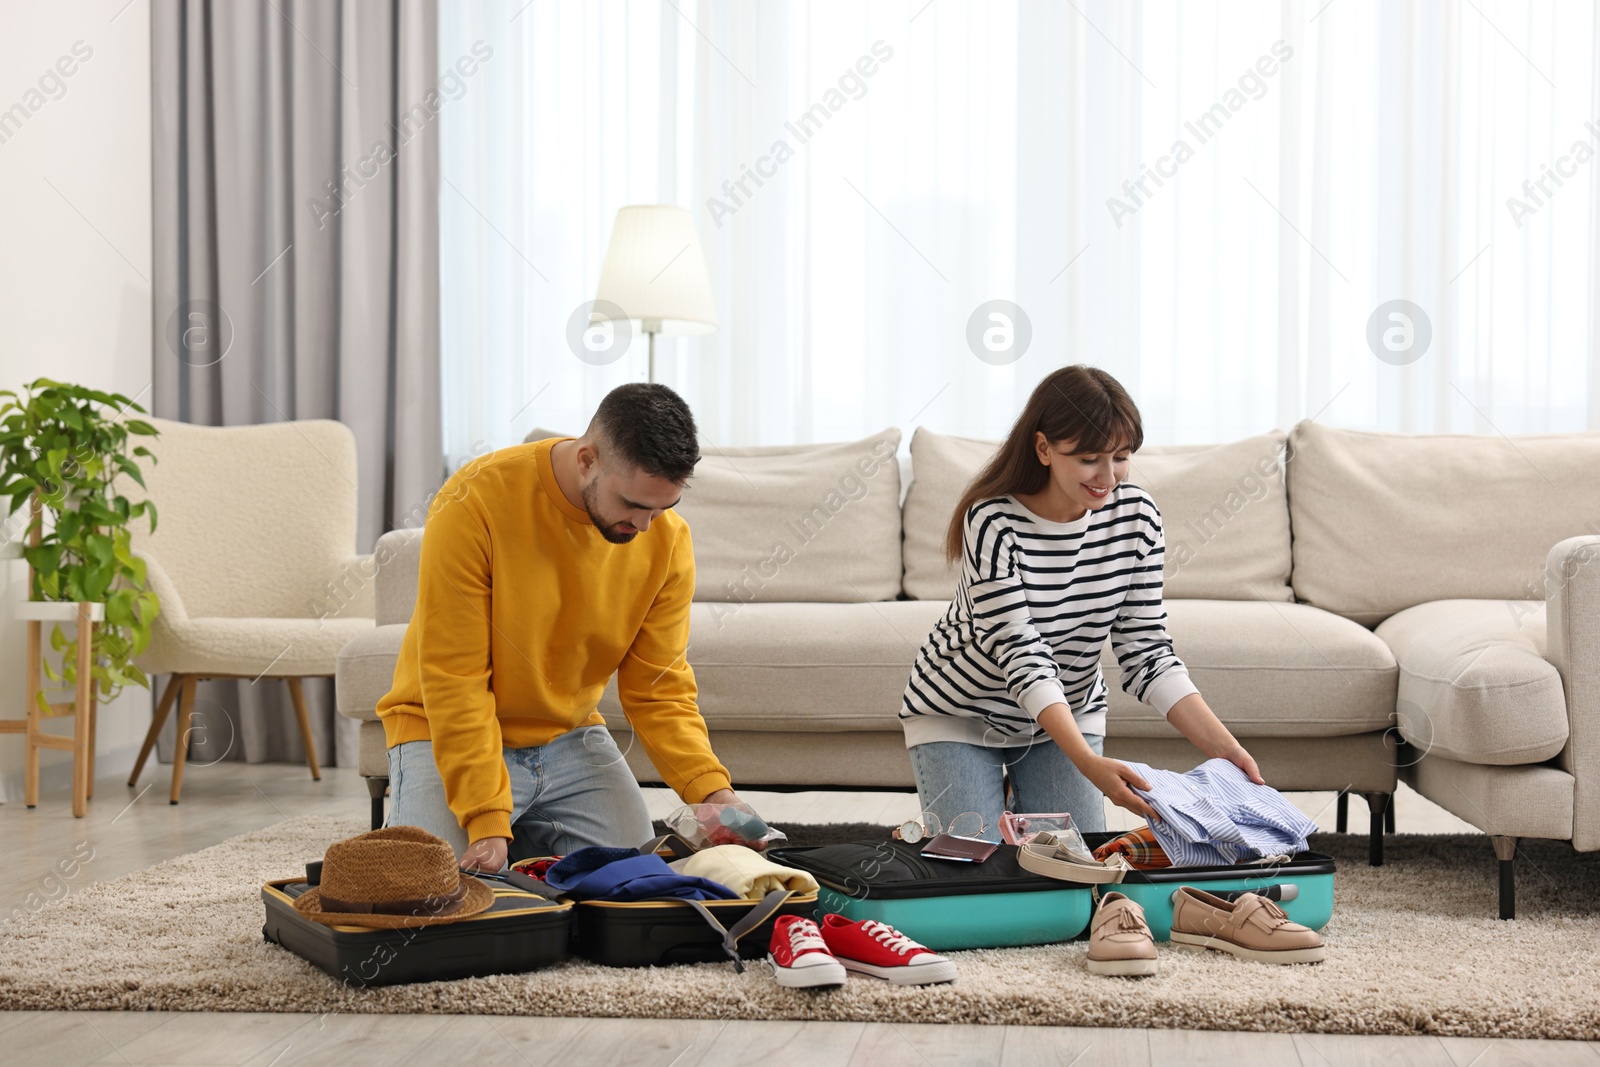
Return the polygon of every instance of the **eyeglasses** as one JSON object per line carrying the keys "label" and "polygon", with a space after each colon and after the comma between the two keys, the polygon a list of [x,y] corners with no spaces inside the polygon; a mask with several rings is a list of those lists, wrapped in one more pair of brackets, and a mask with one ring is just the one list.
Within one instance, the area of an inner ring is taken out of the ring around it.
{"label": "eyeglasses", "polygon": [[[948,831],[943,830],[938,816],[930,811],[921,811],[916,818],[906,820],[892,831],[891,837],[912,845],[946,831],[952,836],[982,838],[987,832],[986,822],[980,813],[973,811],[964,812],[953,818]],[[968,833],[960,832],[973,827]]]}

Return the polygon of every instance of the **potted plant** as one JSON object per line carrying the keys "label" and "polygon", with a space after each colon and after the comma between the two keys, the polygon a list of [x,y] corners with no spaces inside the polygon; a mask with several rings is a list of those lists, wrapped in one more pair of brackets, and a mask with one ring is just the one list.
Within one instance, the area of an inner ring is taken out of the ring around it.
{"label": "potted plant", "polygon": [[[157,526],[157,509],[150,499],[133,502],[112,490],[115,478],[124,473],[144,487],[137,457],[157,458],[142,445],[127,449],[131,436],[156,436],[159,432],[149,422],[122,418],[127,411],[146,412],[126,396],[40,378],[25,387],[27,396],[0,389],[0,498],[10,498],[8,529],[15,530],[17,512],[26,506],[21,530],[10,539],[23,543],[22,554],[33,570],[29,600],[66,603],[91,602],[103,605],[103,618],[94,628],[90,665],[99,700],[110,701],[129,683],[149,688],[149,680],[134,661],[149,645],[153,622],[160,610],[158,595],[146,588],[146,563],[131,552],[131,521],[147,514],[152,534]],[[45,675],[69,690],[77,684],[77,641],[57,622],[50,637],[50,647],[63,654],[61,675],[45,660]],[[43,713],[50,710],[43,688],[33,696]],[[37,528],[37,544],[25,543]]]}

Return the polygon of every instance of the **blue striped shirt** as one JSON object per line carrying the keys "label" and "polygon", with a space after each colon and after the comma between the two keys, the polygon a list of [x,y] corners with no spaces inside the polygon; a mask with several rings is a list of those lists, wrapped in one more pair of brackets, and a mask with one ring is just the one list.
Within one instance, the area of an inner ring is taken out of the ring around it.
{"label": "blue striped shirt", "polygon": [[1162,598],[1164,541],[1159,510],[1144,489],[1124,481],[1104,506],[1066,524],[1037,516],[1012,495],[987,499],[971,505],[964,520],[962,569],[953,599],[918,651],[899,712],[908,747],[934,741],[955,741],[997,747],[1023,747],[1047,736],[1036,716],[1052,703],[1067,703],[1084,734],[1105,734],[1107,687],[1099,664],[1108,635],[1119,663],[1122,689],[1165,715],[1180,698],[1197,691],[1168,637]]}
{"label": "blue striped shirt", "polygon": [[1231,865],[1265,856],[1303,852],[1317,824],[1297,809],[1278,790],[1251,782],[1242,770],[1229,761],[1217,757],[1183,774],[1153,768],[1135,761],[1123,761],[1149,783],[1151,790],[1133,790],[1153,807],[1162,818],[1149,827],[1174,866]]}

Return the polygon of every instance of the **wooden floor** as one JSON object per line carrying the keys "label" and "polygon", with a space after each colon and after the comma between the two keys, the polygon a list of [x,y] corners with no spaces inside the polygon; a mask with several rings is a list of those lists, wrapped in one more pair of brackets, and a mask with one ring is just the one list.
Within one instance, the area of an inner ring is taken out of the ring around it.
{"label": "wooden floor", "polygon": [[[472,1064],[476,1067],[606,1064],[610,1067],[772,1063],[882,1067],[987,1064],[1087,1067],[1097,1064],[1283,1064],[1332,1067],[1364,1063],[1451,1067],[1600,1065],[1600,1043],[1295,1035],[1197,1031],[670,1020],[553,1019],[501,1017],[166,1013],[0,1013],[0,1062],[9,1067],[71,1067],[81,1064],[221,1064],[278,1067],[319,1064]],[[0,916],[24,915],[39,903],[297,815],[348,813],[360,819],[367,811],[366,787],[350,770],[326,769],[322,782],[312,782],[303,766],[222,764],[187,771],[182,805],[167,804],[168,767],[149,769],[139,791],[114,780],[100,781],[87,818],[73,820],[67,793],[46,794],[36,810],[0,804],[0,834],[8,861],[0,866]],[[894,821],[916,813],[911,794],[750,793],[745,797],[773,822]],[[1412,792],[1397,797],[1397,828],[1407,832],[1450,832],[1465,826]],[[1332,795],[1299,794],[1293,799],[1326,829],[1333,827]],[[678,804],[666,790],[648,790],[651,814],[661,816]],[[93,854],[64,880],[58,862]],[[1365,805],[1357,799],[1351,803],[1351,825],[1366,825]],[[1132,822],[1112,811],[1114,828]]]}

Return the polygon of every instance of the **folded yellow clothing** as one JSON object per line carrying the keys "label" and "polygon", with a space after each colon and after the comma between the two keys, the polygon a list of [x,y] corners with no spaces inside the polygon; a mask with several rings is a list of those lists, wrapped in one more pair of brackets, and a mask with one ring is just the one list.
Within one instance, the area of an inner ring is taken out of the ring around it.
{"label": "folded yellow clothing", "polygon": [[678,873],[702,877],[726,886],[748,899],[760,899],[773,890],[788,889],[801,893],[818,891],[818,882],[807,872],[776,864],[754,850],[742,845],[719,845],[695,853],[689,857],[671,862],[669,866]]}

